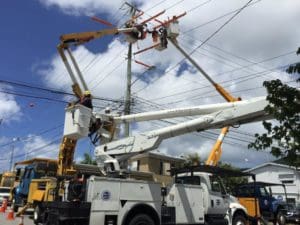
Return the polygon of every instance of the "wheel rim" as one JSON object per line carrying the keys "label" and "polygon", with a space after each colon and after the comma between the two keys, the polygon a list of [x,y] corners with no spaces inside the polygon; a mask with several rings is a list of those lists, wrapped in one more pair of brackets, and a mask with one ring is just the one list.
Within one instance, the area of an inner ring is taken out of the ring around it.
{"label": "wheel rim", "polygon": [[35,209],[34,211],[34,215],[33,216],[35,221],[38,220],[38,209]]}
{"label": "wheel rim", "polygon": [[283,215],[280,214],[278,218],[279,225],[280,224],[284,224],[285,223],[285,219]]}
{"label": "wheel rim", "polygon": [[235,225],[245,225],[244,221],[240,220],[238,220]]}

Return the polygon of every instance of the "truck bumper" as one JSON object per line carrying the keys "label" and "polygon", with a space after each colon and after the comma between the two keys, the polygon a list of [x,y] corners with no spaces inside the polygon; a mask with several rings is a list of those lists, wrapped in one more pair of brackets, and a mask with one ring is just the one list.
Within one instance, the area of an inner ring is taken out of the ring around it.
{"label": "truck bumper", "polygon": [[60,225],[64,224],[81,225],[88,225],[89,223],[90,212],[91,204],[87,202],[59,202],[53,201],[55,202],[46,202],[42,203],[41,208],[42,215],[41,216],[42,224]]}

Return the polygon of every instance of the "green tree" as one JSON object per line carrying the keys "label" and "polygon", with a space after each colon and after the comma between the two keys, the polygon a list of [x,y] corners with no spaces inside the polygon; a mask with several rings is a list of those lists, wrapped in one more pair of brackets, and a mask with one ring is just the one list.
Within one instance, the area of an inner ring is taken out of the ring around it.
{"label": "green tree", "polygon": [[84,154],[84,159],[81,161],[79,162],[83,164],[97,165],[96,161],[92,159],[93,158],[89,155],[91,154],[85,153]]}
{"label": "green tree", "polygon": [[[295,88],[282,83],[279,79],[276,80],[266,81],[262,84],[266,87],[268,93],[267,100],[271,103],[264,109],[276,119],[276,122],[271,122],[263,121],[263,125],[267,133],[259,134],[255,134],[256,140],[247,147],[254,148],[258,150],[268,149],[270,148],[273,155],[277,157],[285,157],[287,164],[299,167],[300,165],[300,114],[299,116],[300,108],[300,94],[299,90]],[[299,83],[300,67],[300,62],[289,66],[286,72],[296,77]],[[300,55],[300,47],[296,53]]]}
{"label": "green tree", "polygon": [[196,166],[201,164],[201,158],[198,153],[192,153],[185,155],[184,158],[185,162],[184,160],[183,166]]}
{"label": "green tree", "polygon": [[[229,192],[231,193],[231,192],[234,188],[236,185],[241,184],[247,183],[248,179],[247,177],[222,177],[222,182],[223,180],[224,185]],[[241,171],[241,169],[235,167],[228,163],[222,163],[221,160],[218,164],[218,168],[219,167],[226,169],[232,170]]]}

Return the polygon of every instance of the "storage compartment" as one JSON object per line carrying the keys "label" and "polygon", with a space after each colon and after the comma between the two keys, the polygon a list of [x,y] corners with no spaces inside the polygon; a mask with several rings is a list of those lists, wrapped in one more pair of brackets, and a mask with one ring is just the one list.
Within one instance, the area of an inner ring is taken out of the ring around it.
{"label": "storage compartment", "polygon": [[78,104],[71,107],[66,108],[65,120],[64,127],[64,136],[75,140],[88,136],[89,131],[89,127],[92,114],[92,110],[82,105]]}

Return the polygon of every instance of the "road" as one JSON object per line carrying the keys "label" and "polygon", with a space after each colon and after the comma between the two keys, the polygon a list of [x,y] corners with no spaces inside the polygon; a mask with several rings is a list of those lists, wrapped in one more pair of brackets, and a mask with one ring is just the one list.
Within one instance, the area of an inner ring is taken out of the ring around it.
{"label": "road", "polygon": [[[15,218],[13,221],[9,221],[6,219],[7,215],[7,213],[0,213],[0,225],[19,225],[21,224],[20,219],[19,217]],[[24,221],[23,225],[34,225],[33,221],[29,218],[29,215],[25,215],[24,217]],[[269,225],[272,225],[272,223],[269,223]],[[292,225],[291,223],[290,225]]]}
{"label": "road", "polygon": [[[15,218],[14,220],[10,221],[6,219],[8,213],[7,212],[5,213],[0,213],[0,225],[17,225],[21,224],[21,221],[19,217]],[[31,219],[30,220],[28,215],[25,215],[24,218],[24,223],[22,224],[27,225],[34,225],[33,221]]]}

